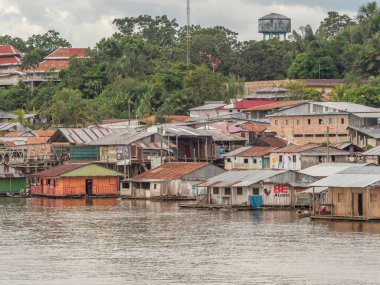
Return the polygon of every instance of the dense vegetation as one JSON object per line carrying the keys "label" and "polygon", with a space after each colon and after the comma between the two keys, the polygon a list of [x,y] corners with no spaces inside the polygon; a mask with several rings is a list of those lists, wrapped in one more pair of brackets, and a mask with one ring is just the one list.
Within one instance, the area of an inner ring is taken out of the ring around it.
{"label": "dense vegetation", "polygon": [[[188,108],[201,104],[208,100],[228,100],[242,92],[242,81],[266,80],[292,78],[345,78],[346,84],[335,93],[332,100],[351,101],[380,107],[380,8],[375,1],[360,7],[355,19],[330,11],[315,33],[309,25],[294,31],[289,41],[274,40],[238,42],[238,34],[220,26],[206,28],[198,26],[191,26],[191,65],[186,65],[186,27],[180,27],[176,21],[163,16],[154,18],[146,15],[133,18],[114,19],[114,23],[119,31],[111,37],[102,39],[94,48],[88,50],[89,57],[84,59],[72,58],[68,70],[60,72],[61,83],[46,82],[36,86],[22,84],[6,89],[0,89],[0,109],[5,110],[23,109],[27,111],[40,111],[57,123],[73,125],[97,121],[106,118],[140,118],[153,114],[185,114]],[[60,37],[56,31],[49,31],[43,35],[35,35],[26,40],[6,35],[0,37],[0,44],[11,44],[26,54],[23,64],[25,68],[35,66],[48,54],[58,47],[71,47],[70,43]],[[292,87],[296,96],[306,99],[318,99],[320,95],[315,92],[302,93],[302,86],[297,85]],[[369,86],[361,86],[361,79],[370,79]],[[131,106],[131,114],[127,113]]]}

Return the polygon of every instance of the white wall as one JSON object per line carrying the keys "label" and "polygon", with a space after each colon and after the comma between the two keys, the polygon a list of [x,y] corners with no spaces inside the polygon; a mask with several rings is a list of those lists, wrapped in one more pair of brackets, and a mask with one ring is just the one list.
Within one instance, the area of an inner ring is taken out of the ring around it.
{"label": "white wall", "polygon": [[[231,160],[231,162],[227,162],[227,158],[225,158],[225,170],[240,169],[254,170],[258,170],[262,169],[262,158],[260,157],[229,157]],[[248,160],[247,164],[243,161]]]}
{"label": "white wall", "polygon": [[[301,155],[298,153],[271,153],[270,156],[270,163],[271,169],[276,169],[295,170],[301,170]],[[297,162],[293,162],[293,156],[295,156]],[[282,163],[280,163],[280,156],[282,156]]]}

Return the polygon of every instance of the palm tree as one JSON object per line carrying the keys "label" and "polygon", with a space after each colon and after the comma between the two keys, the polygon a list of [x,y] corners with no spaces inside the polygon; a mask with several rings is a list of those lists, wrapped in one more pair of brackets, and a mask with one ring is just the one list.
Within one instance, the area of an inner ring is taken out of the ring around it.
{"label": "palm tree", "polygon": [[371,2],[369,3],[361,6],[359,9],[357,16],[357,20],[359,24],[363,27],[365,35],[367,39],[372,37],[372,35],[373,35],[380,30],[380,8],[377,3],[378,2]]}

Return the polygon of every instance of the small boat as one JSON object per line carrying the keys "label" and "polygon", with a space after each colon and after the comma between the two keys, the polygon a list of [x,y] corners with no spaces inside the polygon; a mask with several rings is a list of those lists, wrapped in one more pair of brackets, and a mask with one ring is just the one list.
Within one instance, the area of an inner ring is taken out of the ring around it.
{"label": "small boat", "polygon": [[308,210],[297,210],[297,217],[302,218],[309,217],[311,216],[311,212]]}

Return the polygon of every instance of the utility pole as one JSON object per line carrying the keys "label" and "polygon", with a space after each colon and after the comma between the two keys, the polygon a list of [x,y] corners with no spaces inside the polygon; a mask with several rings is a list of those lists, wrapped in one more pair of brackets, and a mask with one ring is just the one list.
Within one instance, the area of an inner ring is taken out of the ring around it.
{"label": "utility pole", "polygon": [[330,162],[330,156],[329,141],[329,127],[327,127],[327,162]]}
{"label": "utility pole", "polygon": [[187,65],[191,64],[190,63],[190,0],[187,0]]}

